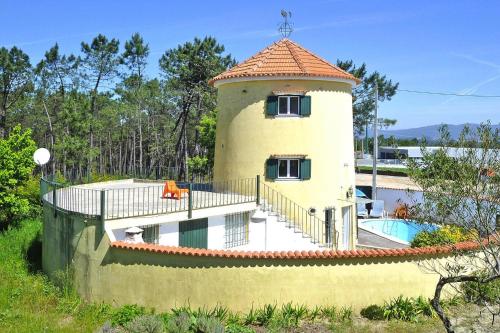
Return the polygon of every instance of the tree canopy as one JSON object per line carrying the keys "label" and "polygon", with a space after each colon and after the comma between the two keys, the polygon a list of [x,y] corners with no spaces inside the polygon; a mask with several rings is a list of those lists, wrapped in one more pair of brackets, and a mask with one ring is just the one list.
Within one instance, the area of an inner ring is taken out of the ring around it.
{"label": "tree canopy", "polygon": [[[362,134],[367,124],[373,123],[374,117],[375,101],[374,88],[377,87],[378,93],[378,101],[382,102],[387,100],[390,101],[392,97],[396,94],[399,83],[394,83],[384,75],[376,71],[369,74],[365,62],[357,67],[352,60],[343,61],[337,60],[337,66],[353,75],[363,81],[353,91],[353,121],[356,134]],[[379,120],[379,125],[386,127],[396,124],[396,120],[383,118]]]}
{"label": "tree canopy", "polygon": [[464,251],[451,244],[454,258],[445,262],[436,260],[423,264],[424,268],[438,274],[439,278],[432,304],[448,332],[454,332],[452,323],[440,303],[443,287],[452,288],[459,293],[465,294],[484,311],[491,313],[494,317],[500,315],[500,291],[493,293],[481,292],[496,285],[496,289],[500,284],[500,228],[499,222],[500,212],[500,138],[498,129],[494,130],[489,124],[482,124],[474,134],[466,127],[457,142],[451,142],[448,130],[443,126],[439,144],[440,150],[430,152],[423,143],[421,161],[409,160],[410,176],[423,191],[423,200],[416,200],[410,210],[411,218],[424,223],[434,223],[444,228],[459,227],[467,233],[475,248],[471,251]]}
{"label": "tree canopy", "polygon": [[[17,47],[0,49],[0,137],[19,124],[31,129],[37,145],[47,147],[53,152],[48,172],[59,172],[69,179],[86,177],[94,173],[139,176],[170,176],[189,177],[191,168],[194,173],[211,168],[214,162],[216,114],[216,91],[207,81],[236,64],[235,60],[214,37],[196,38],[165,51],[158,62],[159,76],[148,76],[150,46],[139,33],[135,33],[125,42],[100,34],[88,41],[83,41],[79,54],[63,54],[58,44],[53,45],[38,63],[32,66],[29,57]],[[391,99],[398,86],[377,72],[368,74],[365,63],[358,67],[351,61],[339,62],[340,66],[364,81],[354,92],[354,123],[359,132],[372,117],[373,99],[368,98],[374,81],[379,85],[379,100]]]}

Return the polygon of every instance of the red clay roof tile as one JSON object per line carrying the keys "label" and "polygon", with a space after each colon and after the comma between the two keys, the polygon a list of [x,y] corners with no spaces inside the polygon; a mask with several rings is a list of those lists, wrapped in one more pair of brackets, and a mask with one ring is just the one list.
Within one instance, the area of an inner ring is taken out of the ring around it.
{"label": "red clay roof tile", "polygon": [[351,80],[357,83],[361,81],[349,73],[321,58],[291,40],[284,38],[279,41],[274,43],[250,58],[211,79],[209,83],[213,85],[217,81],[235,78],[246,78],[276,76],[305,77],[324,77]]}
{"label": "red clay roof tile", "polygon": [[315,259],[332,258],[336,259],[347,258],[393,257],[400,256],[414,256],[432,254],[443,254],[458,250],[460,251],[477,249],[480,246],[474,242],[465,242],[457,244],[453,246],[441,246],[420,248],[386,249],[351,250],[341,251],[337,250],[309,251],[240,251],[218,250],[199,249],[148,244],[133,244],[120,241],[111,242],[111,247],[132,250],[145,251],[168,254],[194,256],[228,258],[265,259]]}

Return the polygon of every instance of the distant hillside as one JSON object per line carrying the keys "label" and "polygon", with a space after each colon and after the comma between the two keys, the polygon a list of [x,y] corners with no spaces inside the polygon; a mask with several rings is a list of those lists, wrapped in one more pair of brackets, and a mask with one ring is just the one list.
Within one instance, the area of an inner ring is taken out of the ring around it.
{"label": "distant hillside", "polygon": [[[420,139],[425,137],[426,139],[431,141],[439,139],[440,135],[439,132],[439,128],[443,125],[431,125],[422,127],[405,129],[395,130],[380,130],[380,134],[386,137],[393,136],[399,139],[409,139],[416,138]],[[449,124],[448,129],[450,133],[452,139],[457,139],[466,124],[454,125]],[[467,124],[473,132],[479,125],[477,124]],[[500,125],[493,125],[491,127],[500,129]]]}

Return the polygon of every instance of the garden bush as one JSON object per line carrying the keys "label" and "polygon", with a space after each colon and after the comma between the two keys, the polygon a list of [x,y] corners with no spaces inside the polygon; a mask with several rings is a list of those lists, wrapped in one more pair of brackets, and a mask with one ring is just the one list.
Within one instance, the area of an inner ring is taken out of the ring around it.
{"label": "garden bush", "polygon": [[163,322],[161,318],[155,315],[142,315],[137,317],[129,323],[125,325],[126,332],[131,333],[163,333],[165,328]]}
{"label": "garden bush", "polygon": [[124,326],[138,317],[146,314],[145,308],[134,304],[132,305],[125,305],[121,307],[114,310],[111,316],[112,326]]}
{"label": "garden bush", "polygon": [[208,317],[205,316],[197,318],[195,328],[195,332],[204,333],[224,333],[225,328],[223,323],[218,319],[215,317]]}
{"label": "garden bush", "polygon": [[447,225],[433,231],[422,231],[417,234],[411,243],[411,247],[415,248],[420,247],[434,246],[445,245],[449,245],[454,244],[465,241],[473,240],[477,237],[475,232],[465,230],[458,226],[451,225]]}
{"label": "garden bush", "polygon": [[399,320],[412,322],[416,322],[421,315],[429,317],[435,316],[431,305],[429,301],[421,297],[415,298],[408,298],[402,296],[392,299],[388,302],[386,302],[382,308],[384,318],[388,320],[395,319]]}
{"label": "garden bush", "polygon": [[26,191],[23,188],[30,178],[35,166],[32,156],[36,148],[35,143],[31,137],[31,130],[22,131],[19,125],[12,129],[8,137],[0,140],[0,229],[4,228],[9,224],[20,220],[28,216],[32,210],[30,203],[31,195],[26,195]]}
{"label": "garden bush", "polygon": [[[490,304],[500,304],[500,279],[492,281],[488,283],[480,283],[471,281],[462,283],[461,286],[466,301],[476,303],[482,303],[486,302]],[[475,273],[480,276],[483,274],[480,272]]]}
{"label": "garden bush", "polygon": [[362,309],[360,313],[362,317],[366,318],[370,320],[381,320],[385,319],[384,314],[384,310],[381,306],[377,305],[374,304]]}
{"label": "garden bush", "polygon": [[190,315],[186,312],[180,312],[173,315],[168,321],[166,327],[167,325],[167,331],[171,333],[188,333],[193,323],[193,321]]}

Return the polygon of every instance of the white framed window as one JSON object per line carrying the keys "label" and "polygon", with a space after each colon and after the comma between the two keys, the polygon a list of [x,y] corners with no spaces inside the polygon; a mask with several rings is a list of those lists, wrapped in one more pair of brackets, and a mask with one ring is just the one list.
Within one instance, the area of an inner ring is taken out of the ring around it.
{"label": "white framed window", "polygon": [[297,115],[297,117],[300,113],[300,101],[299,96],[279,96],[278,99],[278,115]]}
{"label": "white framed window", "polygon": [[299,173],[300,163],[299,159],[278,159],[278,179],[299,179],[300,171]]}

